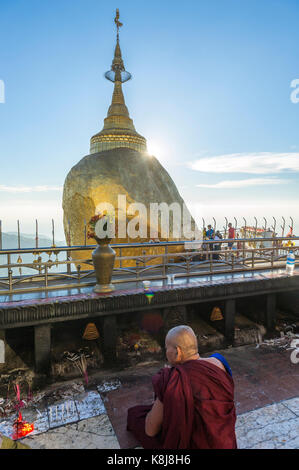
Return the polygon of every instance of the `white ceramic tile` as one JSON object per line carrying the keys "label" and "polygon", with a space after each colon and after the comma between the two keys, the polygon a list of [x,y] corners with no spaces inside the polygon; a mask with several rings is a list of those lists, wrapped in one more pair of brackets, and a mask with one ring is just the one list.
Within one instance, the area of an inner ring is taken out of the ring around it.
{"label": "white ceramic tile", "polygon": [[29,434],[35,435],[48,431],[50,427],[49,424],[47,408],[45,406],[43,407],[39,406],[33,407],[32,406],[23,410],[22,413],[23,420],[24,420],[29,423],[34,423],[34,431]]}
{"label": "white ceramic tile", "polygon": [[50,429],[61,426],[78,421],[79,417],[76,406],[75,401],[71,399],[68,400],[60,401],[48,406],[48,410],[49,424]]}
{"label": "white ceramic tile", "polygon": [[236,428],[240,427],[246,430],[253,429],[257,429],[265,426],[271,423],[276,423],[297,417],[292,412],[280,403],[260,408],[243,414],[237,417]]}
{"label": "white ceramic tile", "polygon": [[298,416],[299,416],[299,397],[291,399],[287,400],[286,400],[282,402],[284,406],[285,406],[294,413]]}
{"label": "white ceramic tile", "polygon": [[79,416],[80,420],[97,416],[106,412],[105,406],[99,393],[95,391],[90,391],[83,394],[75,396],[75,401]]}
{"label": "white ceramic tile", "polygon": [[17,416],[17,413],[14,414],[14,415],[7,418],[1,419],[0,424],[0,433],[7,437],[12,438],[13,432],[14,434],[13,424]]}

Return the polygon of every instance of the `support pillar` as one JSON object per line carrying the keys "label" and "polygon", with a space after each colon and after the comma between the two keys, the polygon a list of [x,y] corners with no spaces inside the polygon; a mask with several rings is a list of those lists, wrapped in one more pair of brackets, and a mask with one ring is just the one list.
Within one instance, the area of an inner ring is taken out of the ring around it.
{"label": "support pillar", "polygon": [[235,299],[229,299],[225,301],[225,337],[228,344],[229,345],[233,345],[234,341],[235,329],[235,321],[236,303]]}
{"label": "support pillar", "polygon": [[11,370],[9,369],[15,369],[19,367],[24,367],[24,363],[22,359],[18,355],[8,342],[7,334],[7,330],[0,329],[0,372]]}
{"label": "support pillar", "polygon": [[50,363],[51,341],[51,325],[39,325],[34,327],[35,354],[35,368],[37,373],[42,373],[47,374],[50,370]]}
{"label": "support pillar", "polygon": [[110,316],[105,316],[102,320],[103,348],[104,364],[108,366],[115,365],[116,357],[116,353],[117,331],[117,324],[115,314]]}
{"label": "support pillar", "polygon": [[267,330],[271,331],[274,330],[275,326],[276,318],[276,293],[272,293],[267,295],[266,302],[266,322]]}
{"label": "support pillar", "polygon": [[3,368],[4,368],[6,361],[6,343],[5,334],[5,330],[0,330],[0,371],[2,367]]}

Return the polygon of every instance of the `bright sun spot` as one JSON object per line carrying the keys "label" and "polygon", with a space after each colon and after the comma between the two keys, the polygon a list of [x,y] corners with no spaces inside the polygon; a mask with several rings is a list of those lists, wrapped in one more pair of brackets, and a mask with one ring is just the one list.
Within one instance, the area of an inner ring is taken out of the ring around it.
{"label": "bright sun spot", "polygon": [[155,141],[148,141],[147,143],[147,147],[149,155],[152,155],[159,159],[163,159],[167,158],[167,152],[168,154],[166,147],[161,142]]}

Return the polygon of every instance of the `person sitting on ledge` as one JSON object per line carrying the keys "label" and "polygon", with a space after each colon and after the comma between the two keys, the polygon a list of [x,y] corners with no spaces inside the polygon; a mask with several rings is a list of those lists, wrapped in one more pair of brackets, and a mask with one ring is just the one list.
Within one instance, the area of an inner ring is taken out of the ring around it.
{"label": "person sitting on ledge", "polygon": [[237,449],[235,430],[236,415],[234,401],[234,384],[230,367],[224,357],[217,353],[207,358],[201,358],[198,353],[198,345],[196,335],[190,327],[182,325],[171,329],[168,333],[165,342],[167,360],[170,365],[163,368],[152,378],[155,400],[152,405],[134,406],[128,410],[127,430],[131,431],[144,449]]}

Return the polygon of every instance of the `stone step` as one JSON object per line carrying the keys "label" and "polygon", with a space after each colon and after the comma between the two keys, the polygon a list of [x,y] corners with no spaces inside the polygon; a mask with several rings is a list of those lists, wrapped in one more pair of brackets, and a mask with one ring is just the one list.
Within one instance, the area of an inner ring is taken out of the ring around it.
{"label": "stone step", "polygon": [[234,346],[241,346],[251,344],[259,343],[262,341],[263,337],[266,333],[266,329],[263,325],[255,323],[247,317],[241,314],[237,313],[235,317],[235,339]]}
{"label": "stone step", "polygon": [[[189,322],[188,323],[198,336],[200,351],[203,352],[207,352],[212,350],[216,350],[220,348],[225,348],[226,341],[224,335],[221,331],[223,328],[223,321],[218,321],[212,322],[215,324],[215,328],[209,323],[200,318],[196,318]],[[265,327],[254,322],[245,316],[237,313],[235,319],[235,339],[234,346],[239,346],[260,343],[266,332]],[[217,328],[217,324],[219,324],[219,328]]]}
{"label": "stone step", "polygon": [[194,331],[198,338],[199,348],[200,353],[214,350],[225,347],[225,338],[223,334],[218,331],[205,321],[199,317],[192,320],[187,322],[187,323]]}

